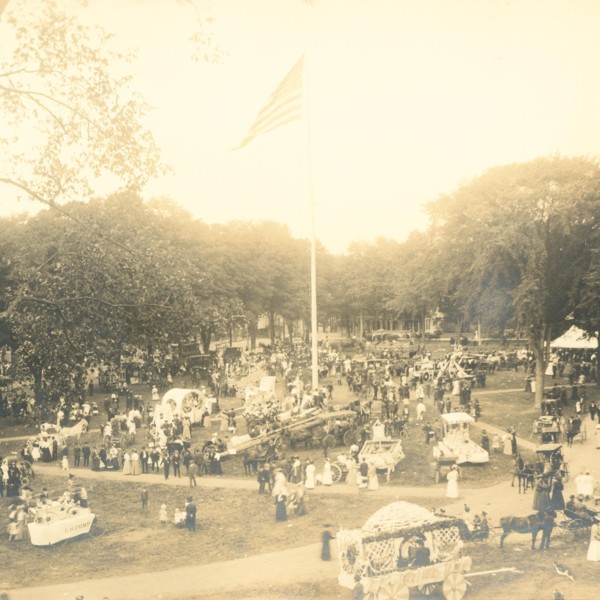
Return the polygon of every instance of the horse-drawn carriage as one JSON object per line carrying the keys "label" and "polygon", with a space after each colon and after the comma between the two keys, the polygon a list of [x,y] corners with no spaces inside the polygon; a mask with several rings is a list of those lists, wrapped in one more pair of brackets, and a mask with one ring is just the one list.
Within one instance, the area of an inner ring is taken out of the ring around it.
{"label": "horse-drawn carriage", "polygon": [[561,436],[561,432],[557,417],[553,415],[543,415],[534,420],[532,430],[532,435],[537,436],[541,444],[542,443],[559,443]]}
{"label": "horse-drawn carriage", "polygon": [[408,600],[411,588],[417,588],[423,595],[430,595],[440,586],[447,600],[461,600],[467,589],[465,574],[471,569],[471,557],[461,556],[463,545],[462,540],[467,533],[466,524],[460,519],[435,515],[426,508],[406,502],[395,502],[378,511],[370,517],[361,529],[340,530],[337,535],[341,568],[338,579],[341,586],[352,588],[358,578],[364,586],[365,598],[371,600]]}
{"label": "horse-drawn carriage", "polygon": [[325,448],[334,448],[342,445],[349,446],[361,440],[362,425],[358,422],[357,413],[352,410],[343,410],[326,412],[319,409],[313,409],[302,414],[279,421],[284,442],[293,452],[299,444],[304,444],[305,448],[317,446]]}
{"label": "horse-drawn carriage", "polygon": [[259,432],[255,435],[248,434],[232,437],[229,441],[227,450],[223,456],[236,454],[246,451],[256,454],[256,452],[263,453],[268,461],[268,455],[275,455],[281,452],[286,445],[293,451],[296,445],[303,442],[308,445],[320,444],[324,447],[333,447],[348,440],[350,446],[358,437],[358,425],[355,418],[356,412],[347,410],[325,412],[317,408],[312,408],[302,413],[296,414],[280,414],[277,426],[273,429]]}
{"label": "horse-drawn carriage", "polygon": [[600,516],[593,511],[585,509],[578,511],[566,509],[556,511],[548,510],[535,513],[525,516],[501,517],[499,527],[503,530],[500,539],[500,548],[503,548],[505,539],[512,533],[525,534],[532,534],[532,549],[538,534],[544,527],[544,520],[549,513],[554,520],[552,531],[553,539],[563,540],[568,543],[587,541],[590,535],[590,529],[594,522],[600,521]]}
{"label": "horse-drawn carriage", "polygon": [[583,443],[587,438],[587,433],[585,424],[580,417],[576,415],[576,416],[569,418],[566,425],[566,430],[565,434],[568,446],[570,446],[575,439],[579,439]]}

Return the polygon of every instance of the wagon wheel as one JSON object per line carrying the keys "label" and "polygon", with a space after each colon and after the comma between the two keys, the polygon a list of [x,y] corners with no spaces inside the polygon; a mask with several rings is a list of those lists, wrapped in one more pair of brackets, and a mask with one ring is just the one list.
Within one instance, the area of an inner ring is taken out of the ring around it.
{"label": "wagon wheel", "polygon": [[339,464],[335,463],[331,463],[331,474],[333,483],[338,483],[342,478],[343,473],[342,469]]}
{"label": "wagon wheel", "polygon": [[423,595],[425,596],[429,596],[434,593],[435,593],[439,586],[439,582],[436,582],[432,583],[428,583],[421,585],[417,586],[418,591]]}
{"label": "wagon wheel", "polygon": [[562,527],[565,536],[573,541],[578,541],[584,537],[587,537],[587,523],[582,519],[572,519],[574,520],[567,521]]}
{"label": "wagon wheel", "polygon": [[128,446],[128,438],[127,434],[123,433],[120,437],[119,439],[119,443],[120,447],[124,449],[125,448]]}
{"label": "wagon wheel", "polygon": [[467,588],[467,583],[465,578],[461,572],[452,572],[445,577],[443,584],[443,593],[446,600],[462,600]]}
{"label": "wagon wheel", "polygon": [[272,447],[278,452],[282,450],[284,445],[284,441],[283,436],[279,435],[273,439],[272,443]]}
{"label": "wagon wheel", "polygon": [[343,441],[345,445],[349,446],[353,444],[356,440],[357,438],[357,434],[354,430],[350,429],[344,433],[343,437]]}
{"label": "wagon wheel", "polygon": [[328,434],[323,437],[321,444],[322,443],[323,447],[332,448],[334,448],[337,444],[337,440],[334,434]]}
{"label": "wagon wheel", "polygon": [[402,583],[390,579],[383,582],[380,587],[377,596],[377,600],[408,600],[409,596],[409,588]]}

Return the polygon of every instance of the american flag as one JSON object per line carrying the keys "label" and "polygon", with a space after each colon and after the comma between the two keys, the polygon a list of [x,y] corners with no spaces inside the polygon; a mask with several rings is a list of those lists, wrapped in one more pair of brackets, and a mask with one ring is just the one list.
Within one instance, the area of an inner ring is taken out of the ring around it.
{"label": "american flag", "polygon": [[272,130],[294,120],[302,118],[302,95],[304,56],[301,56],[274,91],[266,104],[258,114],[254,123],[238,148],[242,148],[257,136]]}

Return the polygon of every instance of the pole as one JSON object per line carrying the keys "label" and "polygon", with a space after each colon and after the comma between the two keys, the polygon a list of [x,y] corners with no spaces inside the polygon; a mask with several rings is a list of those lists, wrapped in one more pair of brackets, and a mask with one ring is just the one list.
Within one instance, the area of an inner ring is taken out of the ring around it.
{"label": "pole", "polygon": [[308,182],[308,192],[310,208],[311,222],[311,232],[310,247],[311,255],[310,259],[311,275],[311,355],[312,391],[317,391],[319,386],[318,365],[318,341],[317,337],[318,331],[317,309],[316,272],[316,207],[312,177],[311,129],[308,88],[307,65],[309,57],[307,52],[305,52],[304,63],[304,106],[306,122],[307,138],[307,160]]}
{"label": "pole", "polygon": [[312,385],[313,391],[318,389],[319,384],[318,373],[318,344],[317,335],[318,331],[317,316],[316,272],[316,240],[315,227],[316,215],[315,204],[311,185],[311,219],[312,223],[311,240],[311,337],[312,345],[311,349],[312,359]]}

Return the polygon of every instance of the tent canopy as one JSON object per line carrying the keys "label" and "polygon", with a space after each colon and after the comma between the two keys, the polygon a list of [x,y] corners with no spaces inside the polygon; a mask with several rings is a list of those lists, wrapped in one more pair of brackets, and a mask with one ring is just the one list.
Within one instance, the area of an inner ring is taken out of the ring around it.
{"label": "tent canopy", "polygon": [[564,349],[597,349],[598,345],[597,337],[593,336],[590,336],[583,330],[575,326],[573,326],[561,336],[552,341],[550,345],[551,348]]}

